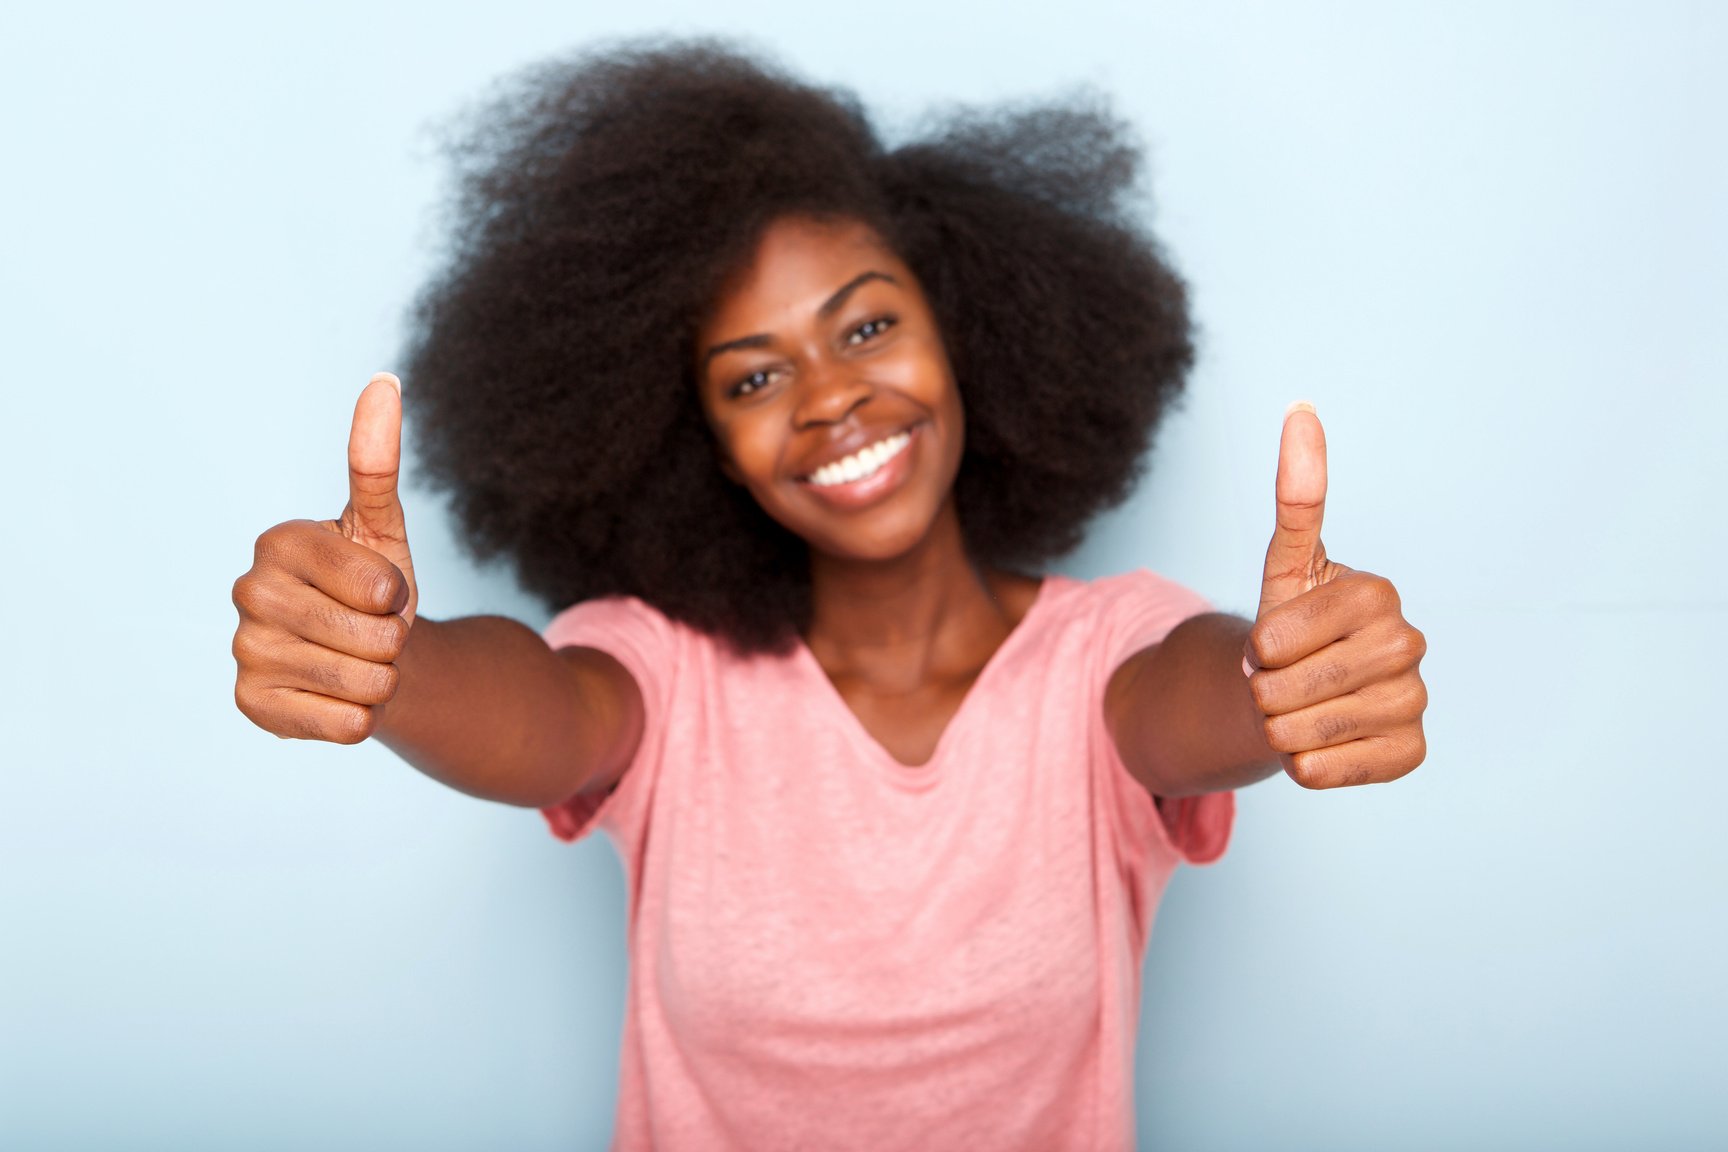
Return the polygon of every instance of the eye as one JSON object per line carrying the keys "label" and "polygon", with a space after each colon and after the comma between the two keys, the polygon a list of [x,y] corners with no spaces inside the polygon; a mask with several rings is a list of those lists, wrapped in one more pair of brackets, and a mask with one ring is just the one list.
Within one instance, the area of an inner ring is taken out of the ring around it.
{"label": "eye", "polygon": [[897,322],[893,316],[884,316],[866,322],[851,331],[847,336],[845,342],[849,346],[855,346],[879,336]]}
{"label": "eye", "polygon": [[736,399],[748,396],[767,385],[771,375],[766,369],[753,372],[734,383],[727,391],[728,397]]}

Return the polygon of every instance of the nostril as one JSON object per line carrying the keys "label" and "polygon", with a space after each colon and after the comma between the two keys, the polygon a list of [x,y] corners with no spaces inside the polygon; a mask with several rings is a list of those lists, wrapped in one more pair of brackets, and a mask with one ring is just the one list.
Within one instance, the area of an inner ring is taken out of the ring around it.
{"label": "nostril", "polygon": [[801,424],[818,423],[837,423],[843,421],[873,396],[873,387],[866,381],[856,380],[831,383],[833,377],[826,381],[821,379],[811,381],[799,408],[798,417]]}

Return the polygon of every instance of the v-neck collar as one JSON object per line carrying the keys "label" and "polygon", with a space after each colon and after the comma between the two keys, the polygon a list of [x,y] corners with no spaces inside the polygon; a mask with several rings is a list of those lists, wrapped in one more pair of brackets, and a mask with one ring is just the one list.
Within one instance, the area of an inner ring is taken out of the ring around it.
{"label": "v-neck collar", "polygon": [[1044,608],[1053,597],[1053,584],[1069,582],[1063,577],[1049,573],[1042,578],[1037,593],[1020,620],[997,647],[966,691],[955,711],[948,719],[928,760],[922,764],[910,765],[899,760],[873,736],[843,697],[802,636],[797,638],[793,657],[817,683],[813,687],[814,693],[825,698],[823,706],[836,714],[836,722],[864,755],[903,782],[926,785],[934,783],[947,750],[955,741],[955,733],[973,709],[973,700],[988,688],[991,678],[1005,658],[1039,622]]}

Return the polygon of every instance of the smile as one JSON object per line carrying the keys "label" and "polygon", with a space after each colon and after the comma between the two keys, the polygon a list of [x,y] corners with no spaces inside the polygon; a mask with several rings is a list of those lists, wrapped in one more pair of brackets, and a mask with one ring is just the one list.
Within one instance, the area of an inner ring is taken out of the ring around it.
{"label": "smile", "polygon": [[902,431],[861,449],[855,453],[818,469],[805,481],[814,487],[823,488],[852,483],[873,475],[908,446],[911,439],[910,432]]}

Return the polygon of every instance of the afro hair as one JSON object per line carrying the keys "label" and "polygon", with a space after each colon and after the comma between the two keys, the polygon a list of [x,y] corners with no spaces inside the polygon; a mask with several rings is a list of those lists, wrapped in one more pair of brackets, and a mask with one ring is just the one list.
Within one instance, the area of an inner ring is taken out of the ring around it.
{"label": "afro hair", "polygon": [[968,552],[979,565],[1029,572],[1075,547],[1089,519],[1133,490],[1158,421],[1180,392],[1194,355],[1184,287],[1133,212],[1141,157],[1126,128],[1092,99],[954,113],[933,119],[916,138],[889,148],[852,94],[810,85],[728,44],[710,41],[635,41],[531,69],[470,115],[450,152],[456,169],[448,258],[418,300],[406,366],[412,437],[427,481],[446,495],[475,556],[510,559],[523,586],[555,609],[592,597],[629,594],[746,652],[782,649],[809,619],[808,548],[722,475],[694,385],[696,324],[771,222],[790,214],[859,219],[874,228],[916,274],[933,306],[961,394],[968,430],[954,497]]}

